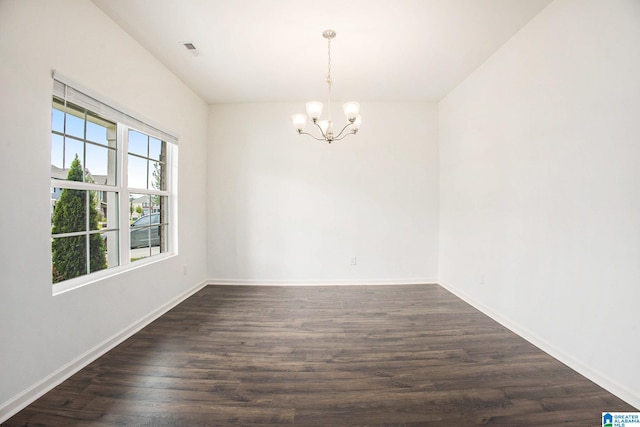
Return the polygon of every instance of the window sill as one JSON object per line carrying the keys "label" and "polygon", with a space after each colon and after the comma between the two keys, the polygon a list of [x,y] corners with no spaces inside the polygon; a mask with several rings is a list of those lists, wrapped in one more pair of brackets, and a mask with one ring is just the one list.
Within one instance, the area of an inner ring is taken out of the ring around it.
{"label": "window sill", "polygon": [[68,280],[52,285],[52,295],[56,296],[88,285],[144,267],[175,257],[178,253],[172,252],[157,255],[141,260],[137,260],[132,263],[107,269],[87,275]]}

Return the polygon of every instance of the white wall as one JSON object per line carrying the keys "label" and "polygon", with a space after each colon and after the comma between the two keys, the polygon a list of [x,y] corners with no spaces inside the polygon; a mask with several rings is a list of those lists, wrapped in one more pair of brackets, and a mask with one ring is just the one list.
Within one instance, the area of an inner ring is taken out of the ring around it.
{"label": "white wall", "polygon": [[640,18],[640,3],[636,0],[563,0],[553,2],[439,104],[440,146],[440,278],[441,282],[631,403],[640,408],[640,319],[638,305],[640,298]]}
{"label": "white wall", "polygon": [[[209,118],[208,255],[209,277],[214,282],[248,283],[376,283],[433,282],[437,280],[438,181],[436,109],[434,105],[421,103],[362,103],[363,126],[358,134],[330,144],[296,134],[291,124],[290,115],[304,109],[304,102],[212,105]],[[334,103],[334,112],[342,118],[340,103]],[[356,266],[349,265],[352,256],[358,257]]]}
{"label": "white wall", "polygon": [[[59,370],[169,302],[193,289],[206,278],[205,206],[206,170],[207,106],[90,2],[82,0],[2,0],[0,6],[0,175],[2,186],[0,222],[0,421],[20,400],[20,395]],[[178,133],[180,137],[179,211],[180,255],[58,296],[52,297],[50,263],[50,146],[51,73],[52,69],[154,122]],[[183,275],[183,264],[188,266],[188,275]]]}

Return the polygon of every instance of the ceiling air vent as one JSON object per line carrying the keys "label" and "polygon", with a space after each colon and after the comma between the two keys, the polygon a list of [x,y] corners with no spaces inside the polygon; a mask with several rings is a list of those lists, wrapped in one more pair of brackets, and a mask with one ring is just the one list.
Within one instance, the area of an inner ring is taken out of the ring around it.
{"label": "ceiling air vent", "polygon": [[192,55],[197,56],[198,56],[199,53],[195,45],[191,42],[183,42],[182,44]]}

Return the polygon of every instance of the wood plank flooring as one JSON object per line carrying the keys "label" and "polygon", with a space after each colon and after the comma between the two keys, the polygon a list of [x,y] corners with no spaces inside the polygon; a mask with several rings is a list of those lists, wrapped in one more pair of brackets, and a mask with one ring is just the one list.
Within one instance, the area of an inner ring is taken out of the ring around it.
{"label": "wood plank flooring", "polygon": [[454,426],[477,425],[525,426],[601,426],[601,411],[635,411],[635,409],[502,327],[437,285],[405,286],[301,287],[254,287],[208,286],[8,420],[6,425],[86,426],[140,425],[283,426]]}

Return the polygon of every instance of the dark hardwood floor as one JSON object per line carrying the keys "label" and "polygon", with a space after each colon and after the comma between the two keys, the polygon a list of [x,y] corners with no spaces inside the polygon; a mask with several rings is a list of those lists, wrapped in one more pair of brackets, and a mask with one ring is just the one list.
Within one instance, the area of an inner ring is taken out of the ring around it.
{"label": "dark hardwood floor", "polygon": [[137,425],[356,426],[453,426],[476,425],[529,426],[601,426],[601,411],[631,411],[635,409],[504,328],[437,285],[404,286],[302,287],[252,287],[208,286],[8,420],[6,425],[87,426]]}

